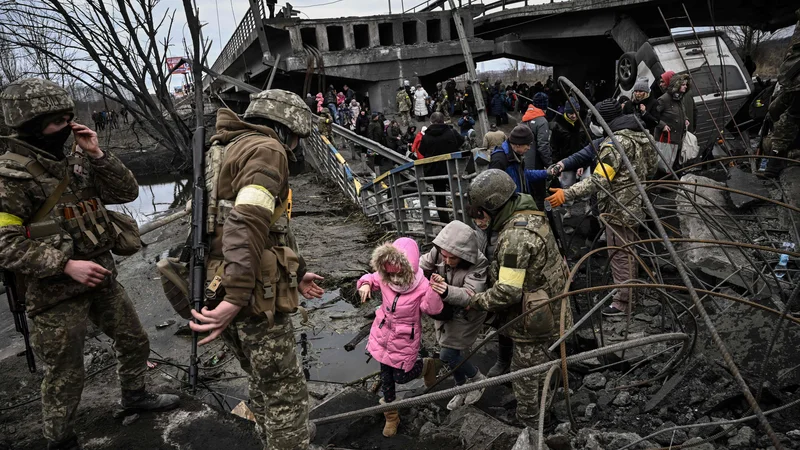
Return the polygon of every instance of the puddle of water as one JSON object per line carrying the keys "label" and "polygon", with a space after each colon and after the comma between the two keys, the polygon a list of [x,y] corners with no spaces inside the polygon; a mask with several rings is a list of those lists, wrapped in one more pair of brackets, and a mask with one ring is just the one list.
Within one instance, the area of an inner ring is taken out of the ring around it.
{"label": "puddle of water", "polygon": [[338,329],[346,328],[353,329],[345,323],[355,321],[359,324],[366,322],[356,308],[344,300],[329,303],[339,296],[339,290],[325,293],[322,299],[306,301],[306,309],[313,309],[325,304],[325,308],[309,313],[314,316],[311,326],[301,332],[306,335],[306,344],[304,349],[301,335],[297,350],[301,357],[306,378],[312,380],[346,383],[378,371],[381,367],[373,358],[367,363],[368,357],[365,353],[367,337],[352,351],[348,353],[343,347],[355,337],[356,333],[351,331],[337,332]]}
{"label": "puddle of water", "polygon": [[160,175],[149,177],[136,177],[139,184],[139,197],[132,202],[121,205],[110,205],[109,208],[113,210],[126,213],[132,216],[140,226],[152,220],[158,215],[173,208],[183,205],[191,194],[189,179],[181,175]]}

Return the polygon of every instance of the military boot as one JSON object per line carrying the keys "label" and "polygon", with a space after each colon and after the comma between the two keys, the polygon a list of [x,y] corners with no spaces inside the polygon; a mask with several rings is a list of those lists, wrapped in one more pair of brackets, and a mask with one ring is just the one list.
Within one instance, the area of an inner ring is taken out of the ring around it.
{"label": "military boot", "polygon": [[498,355],[496,363],[491,367],[487,374],[488,377],[494,377],[505,374],[509,371],[513,354],[513,342],[510,338],[500,335],[502,336],[498,336]]}
{"label": "military boot", "polygon": [[170,394],[157,394],[148,392],[144,388],[133,391],[123,391],[121,402],[121,406],[127,411],[164,411],[172,409],[178,406],[179,402],[179,396]]}
{"label": "military boot", "polygon": [[763,174],[765,177],[772,178],[779,178],[780,174],[786,165],[786,161],[782,160],[774,159],[769,159],[767,163],[767,167]]}
{"label": "military boot", "polygon": [[73,435],[68,438],[64,440],[57,442],[48,442],[47,450],[82,450],[78,442],[77,436]]}

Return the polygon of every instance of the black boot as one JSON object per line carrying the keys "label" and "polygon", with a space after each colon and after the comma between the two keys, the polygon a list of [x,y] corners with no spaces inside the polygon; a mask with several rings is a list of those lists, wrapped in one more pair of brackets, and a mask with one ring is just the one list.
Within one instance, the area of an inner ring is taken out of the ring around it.
{"label": "black boot", "polygon": [[786,161],[782,160],[774,159],[769,159],[767,163],[767,167],[763,174],[766,178],[779,178],[780,174],[786,165]]}
{"label": "black boot", "polygon": [[496,363],[490,369],[487,374],[488,377],[495,377],[507,373],[510,369],[513,352],[513,340],[507,336],[499,335],[498,338],[498,355]]}
{"label": "black boot", "polygon": [[77,436],[73,435],[68,438],[64,440],[57,442],[48,442],[47,450],[82,450],[78,442]]}
{"label": "black boot", "polygon": [[179,402],[179,396],[170,394],[157,394],[148,392],[144,388],[134,391],[123,391],[121,403],[122,407],[127,411],[164,411],[172,409],[178,406]]}

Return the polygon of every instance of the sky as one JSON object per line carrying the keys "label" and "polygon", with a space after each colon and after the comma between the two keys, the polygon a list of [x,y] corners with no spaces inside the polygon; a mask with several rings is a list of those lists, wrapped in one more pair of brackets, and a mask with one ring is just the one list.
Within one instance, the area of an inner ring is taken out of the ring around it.
{"label": "sky", "polygon": [[[390,2],[392,14],[400,13],[404,6],[407,10],[425,1],[423,0],[298,0],[289,2],[295,10],[301,11],[300,17],[304,19],[314,19],[336,17],[377,15],[388,14]],[[200,21],[206,24],[203,28],[204,37],[212,41],[209,57],[210,64],[213,63],[249,8],[249,0],[196,0],[200,13]],[[159,7],[176,9],[175,20],[173,27],[174,45],[171,56],[183,56],[176,53],[183,48],[182,40],[184,32],[186,41],[191,42],[183,12],[182,0],[162,0]],[[507,67],[506,59],[482,63],[478,70],[501,70]],[[283,0],[279,0],[276,6],[276,12],[287,3]],[[182,81],[181,77],[174,77],[173,85],[180,85]],[[550,0],[535,0],[531,3],[544,3]]]}

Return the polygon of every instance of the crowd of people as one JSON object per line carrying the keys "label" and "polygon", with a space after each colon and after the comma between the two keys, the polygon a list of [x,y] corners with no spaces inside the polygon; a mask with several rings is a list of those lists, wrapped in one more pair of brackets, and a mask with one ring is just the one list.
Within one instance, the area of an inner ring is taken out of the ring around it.
{"label": "crowd of people", "polygon": [[126,124],[128,124],[128,118],[129,114],[126,108],[122,107],[119,112],[115,109],[104,109],[100,111],[93,111],[91,117],[96,129],[99,131],[103,131],[107,129],[118,129],[120,121],[122,121]]}

